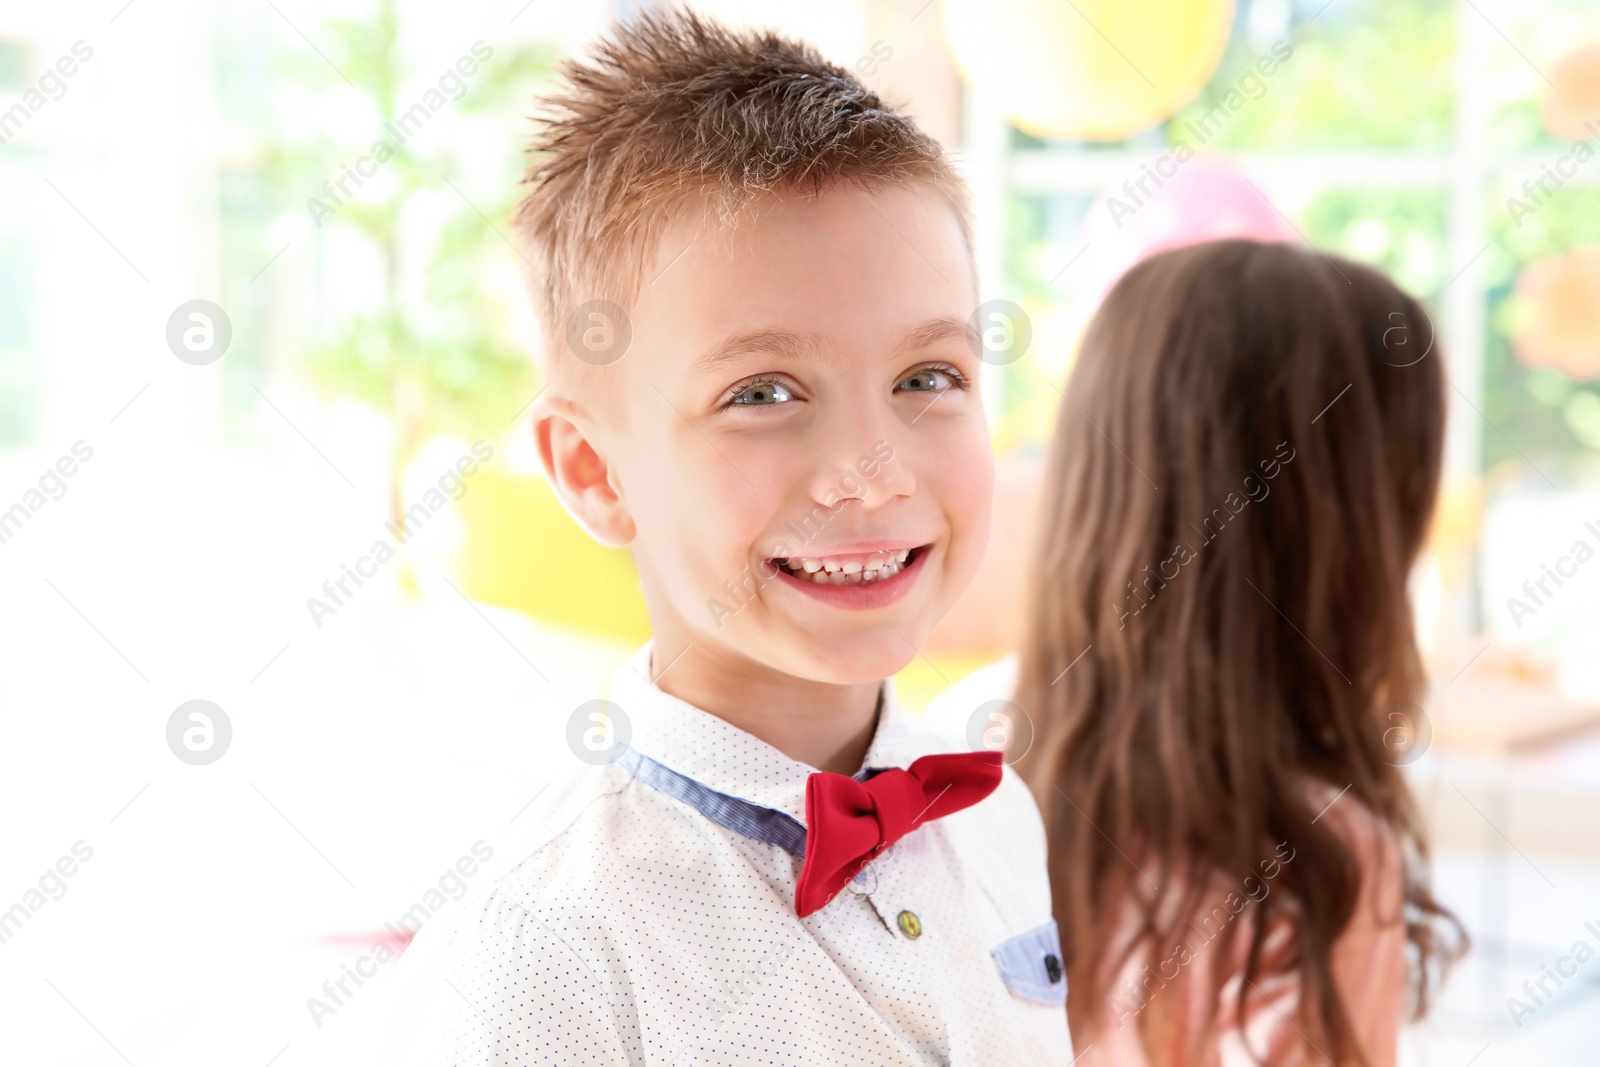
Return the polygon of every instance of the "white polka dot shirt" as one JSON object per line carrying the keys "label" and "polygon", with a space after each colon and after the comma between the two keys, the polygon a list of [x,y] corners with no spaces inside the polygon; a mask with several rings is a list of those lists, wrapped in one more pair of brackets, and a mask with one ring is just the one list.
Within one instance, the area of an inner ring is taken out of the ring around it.
{"label": "white polka dot shirt", "polygon": [[[723,720],[664,693],[649,681],[649,644],[615,673],[610,699],[626,716],[632,736],[622,757],[600,767],[580,763],[527,813],[538,823],[509,872],[464,901],[452,919],[426,925],[401,964],[422,993],[399,1041],[411,1062],[461,1065],[906,1065],[1064,1065],[1072,1060],[1056,929],[1052,920],[1042,822],[1026,785],[1008,768],[996,792],[969,809],[923,824],[879,857],[828,905],[803,919],[795,914],[795,888],[803,853],[807,767]],[[951,747],[921,729],[898,706],[886,681],[878,726],[858,777]]]}

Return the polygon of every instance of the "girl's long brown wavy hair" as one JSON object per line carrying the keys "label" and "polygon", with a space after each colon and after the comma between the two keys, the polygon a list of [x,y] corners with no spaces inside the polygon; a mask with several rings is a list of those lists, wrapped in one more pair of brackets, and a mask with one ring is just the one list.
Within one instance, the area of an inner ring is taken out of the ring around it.
{"label": "girl's long brown wavy hair", "polygon": [[[1332,946],[1356,912],[1363,864],[1318,815],[1307,782],[1345,789],[1392,831],[1401,853],[1411,1015],[1420,1019],[1443,972],[1465,949],[1465,932],[1428,889],[1426,832],[1398,765],[1388,708],[1422,700],[1425,683],[1406,586],[1433,514],[1442,457],[1445,376],[1424,308],[1377,271],[1304,248],[1229,239],[1162,253],[1132,268],[1112,290],[1087,331],[1064,397],[1041,501],[1044,526],[1016,699],[1034,721],[1034,745],[1019,764],[1047,818],[1051,881],[1068,976],[1069,1016],[1082,1044],[1104,1020],[1111,976],[1140,948],[1154,961],[1186,936],[1210,877],[1240,881],[1285,842],[1294,850],[1262,906],[1293,919],[1296,949],[1284,966],[1300,978],[1300,1029],[1337,1064],[1365,1062],[1331,975]],[[1237,1009],[1243,1018],[1246,989],[1263,978],[1266,923],[1240,924],[1251,941]],[[1150,870],[1178,876],[1185,889],[1176,912],[1149,899],[1138,884]],[[1139,936],[1107,971],[1120,907],[1140,904]],[[1204,1027],[1217,1018],[1224,967]]]}

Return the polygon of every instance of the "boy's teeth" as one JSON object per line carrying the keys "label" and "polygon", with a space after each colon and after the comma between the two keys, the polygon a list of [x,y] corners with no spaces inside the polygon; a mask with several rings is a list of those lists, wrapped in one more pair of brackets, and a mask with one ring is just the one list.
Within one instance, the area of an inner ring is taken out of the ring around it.
{"label": "boy's teeth", "polygon": [[864,568],[854,572],[848,570],[848,565],[843,569],[834,571],[820,570],[808,572],[802,571],[798,576],[803,578],[809,575],[810,579],[817,584],[832,584],[836,585],[868,583],[885,579],[897,574],[904,567],[897,561],[887,562],[876,568]]}
{"label": "boy's teeth", "polygon": [[818,584],[858,584],[878,581],[891,577],[904,568],[911,550],[898,550],[891,552],[884,552],[858,559],[835,559],[823,560],[794,557],[776,560],[779,564],[792,575],[803,579],[808,578]]}

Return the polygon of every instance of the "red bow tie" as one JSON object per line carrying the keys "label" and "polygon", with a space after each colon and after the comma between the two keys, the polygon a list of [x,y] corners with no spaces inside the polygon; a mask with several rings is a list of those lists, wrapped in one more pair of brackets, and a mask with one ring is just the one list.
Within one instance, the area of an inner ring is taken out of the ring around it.
{"label": "red bow tie", "polygon": [[984,799],[999,786],[1003,776],[1002,752],[983,750],[974,752],[928,755],[915,760],[908,769],[887,769],[864,782],[833,772],[814,772],[807,778],[806,805],[807,830],[804,861],[796,889],[796,911],[801,918],[823,908],[875,857],[921,824],[961,810]]}

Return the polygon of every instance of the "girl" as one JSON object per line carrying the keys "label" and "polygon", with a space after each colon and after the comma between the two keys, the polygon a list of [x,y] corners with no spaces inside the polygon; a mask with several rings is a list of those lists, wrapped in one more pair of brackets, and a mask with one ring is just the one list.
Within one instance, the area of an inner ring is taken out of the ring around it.
{"label": "girl", "polygon": [[1430,990],[1465,946],[1464,932],[1428,889],[1424,829],[1398,765],[1426,685],[1407,599],[1407,576],[1424,542],[1440,474],[1445,376],[1424,309],[1376,271],[1303,248],[1229,239],[1160,254],[1132,268],[1110,293],[1087,332],[1064,398],[1042,498],[1044,532],[1014,698],[1033,720],[1034,742],[1019,767],[1045,812],[1055,913],[1062,931],[1072,1033],[1084,1064],[1394,1064],[1402,1012],[1426,1013]]}

